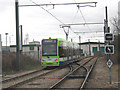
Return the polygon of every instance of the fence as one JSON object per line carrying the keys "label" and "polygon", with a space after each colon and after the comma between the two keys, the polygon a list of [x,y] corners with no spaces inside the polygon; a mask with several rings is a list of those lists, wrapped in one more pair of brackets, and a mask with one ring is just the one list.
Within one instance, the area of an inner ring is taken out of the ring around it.
{"label": "fence", "polygon": [[21,54],[28,56],[31,58],[35,59],[36,60],[41,60],[40,53],[41,52],[35,51],[31,51],[29,52],[22,52]]}

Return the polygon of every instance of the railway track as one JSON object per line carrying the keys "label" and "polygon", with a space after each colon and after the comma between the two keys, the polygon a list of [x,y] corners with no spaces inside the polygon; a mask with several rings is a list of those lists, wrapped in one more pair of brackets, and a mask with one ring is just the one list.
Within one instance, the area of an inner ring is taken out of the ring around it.
{"label": "railway track", "polygon": [[38,70],[28,73],[27,73],[23,75],[12,78],[5,80],[2,81],[2,87],[3,89],[16,87],[20,85],[24,84],[33,80],[40,77],[41,76],[45,75],[49,73],[53,73],[52,72],[57,70],[58,68],[51,70],[44,70],[46,67],[45,68]]}
{"label": "railway track", "polygon": [[[66,82],[66,80],[68,80],[70,76],[71,78],[72,73],[73,74],[81,68],[83,68],[83,66],[84,66],[94,59],[96,58],[91,58],[92,59],[90,59],[82,64],[80,65],[76,68],[70,72],[57,82],[48,89],[50,90],[60,88],[64,88],[64,86],[69,83],[71,83],[70,81]],[[78,89],[81,90],[83,89],[86,83],[86,81],[87,81],[90,74],[97,61],[98,58],[97,57],[95,61],[90,65],[89,71],[87,68],[86,72],[87,71],[86,77],[85,75],[84,80],[81,80],[81,85],[80,84],[79,82],[79,87],[77,87]],[[69,85],[68,86],[70,87],[65,87],[66,88],[70,88],[71,85],[75,85],[73,84]],[[82,78],[76,78],[78,79],[76,80],[80,79]],[[64,83],[65,85],[62,84]],[[74,78],[74,80],[75,80],[75,79]],[[72,82],[73,83],[73,80]],[[77,82],[76,81],[76,83],[77,83]],[[80,80],[79,80],[79,81],[80,81]],[[76,88],[76,87],[75,87],[75,88]]]}
{"label": "railway track", "polygon": [[98,59],[98,57],[93,64],[94,65],[91,65],[89,70],[87,74],[80,87],[80,90],[82,90],[84,87],[90,75],[90,74],[92,71]]}
{"label": "railway track", "polygon": [[[63,72],[63,71],[66,72],[66,74],[65,73],[60,75],[63,75],[60,77],[63,77],[67,75],[67,73],[71,73],[73,71],[74,71],[72,66],[73,65],[69,64],[69,71],[67,70],[65,71],[64,68],[62,72],[62,69],[56,68],[52,70],[43,70],[46,68],[40,69],[42,70],[37,70],[23,75],[16,77],[6,80],[2,81],[2,86],[3,90],[7,88],[17,88],[21,87],[30,82],[30,83],[35,80],[38,79],[40,79],[40,77],[43,78],[43,82],[45,79],[44,78],[48,77],[46,76],[50,74],[52,76],[57,76],[52,74],[58,72],[58,74]],[[33,84],[29,84],[27,85],[31,85]],[[82,59],[84,59],[83,57]],[[59,77],[58,79],[60,79]]]}
{"label": "railway track", "polygon": [[[42,67],[44,68],[40,69],[29,72],[19,75],[16,76],[11,78],[2,80],[2,83],[5,83],[19,78],[32,74],[36,73],[40,71],[41,71],[47,67]],[[3,75],[3,77],[4,77],[4,76]]]}

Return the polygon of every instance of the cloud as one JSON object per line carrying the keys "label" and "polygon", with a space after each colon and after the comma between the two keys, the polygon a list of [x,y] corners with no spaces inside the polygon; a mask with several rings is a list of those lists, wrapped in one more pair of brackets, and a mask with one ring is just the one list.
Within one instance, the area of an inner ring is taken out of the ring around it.
{"label": "cloud", "polygon": [[6,10],[12,6],[14,5],[14,4],[13,0],[0,0],[0,13]]}
{"label": "cloud", "polygon": [[[19,8],[20,10],[19,14],[20,18],[20,25],[23,25],[23,32],[24,36],[27,32],[31,37],[30,36],[31,40],[34,38],[34,40],[39,40],[43,38],[54,37],[60,37],[65,39],[65,35],[63,29],[58,26],[63,23],[61,23],[44,10],[39,7],[21,7]],[[105,17],[105,7],[107,4],[108,8],[108,17],[110,18],[116,15],[117,15],[117,5],[119,0],[92,0],[98,2],[97,5],[98,6],[94,8],[88,7],[80,8],[84,17],[87,23],[88,22],[103,22]],[[2,35],[3,37],[5,36],[5,32],[7,32],[10,34],[15,34],[16,30],[15,29],[15,0],[0,0],[0,19],[1,29],[0,33],[4,35]],[[64,23],[78,23],[85,22],[81,14],[76,5],[70,5],[66,6],[55,6],[54,10],[52,6],[43,7],[47,10]],[[81,25],[79,26],[71,26],[72,30],[75,31],[83,31],[90,32],[90,30],[95,30],[95,31],[100,30],[102,31],[103,29],[103,25]],[[32,0],[35,2],[39,4],[48,3],[72,3],[75,1],[73,0]],[[34,4],[29,0],[19,0],[19,4]],[[77,37],[78,39],[78,35],[74,34],[71,30],[70,32],[70,38],[73,37]],[[78,34],[81,35],[83,37],[82,40],[87,36],[91,36],[94,34]],[[84,2],[88,1],[91,2],[91,0],[75,0],[77,2]],[[90,29],[89,31],[88,26]],[[3,43],[5,42],[4,40]]]}

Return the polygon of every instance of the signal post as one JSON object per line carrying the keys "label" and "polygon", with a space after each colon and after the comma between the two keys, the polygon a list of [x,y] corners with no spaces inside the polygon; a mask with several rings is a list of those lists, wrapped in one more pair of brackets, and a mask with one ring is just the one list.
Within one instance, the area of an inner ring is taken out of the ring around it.
{"label": "signal post", "polygon": [[106,21],[104,23],[104,27],[105,41],[105,53],[107,56],[107,63],[106,63],[109,69],[109,83],[112,84],[111,75],[111,68],[113,64],[112,60],[110,58],[110,54],[114,54],[114,45],[109,44],[112,42],[110,41],[114,41],[114,36],[111,32],[110,34],[110,27],[108,27],[108,18],[107,11],[107,7],[105,7],[106,11],[105,9],[106,17],[107,18],[103,21]]}

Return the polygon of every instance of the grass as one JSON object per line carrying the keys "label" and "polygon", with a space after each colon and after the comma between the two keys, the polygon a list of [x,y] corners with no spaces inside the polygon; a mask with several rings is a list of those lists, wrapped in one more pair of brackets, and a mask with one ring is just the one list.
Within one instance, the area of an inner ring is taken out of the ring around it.
{"label": "grass", "polygon": [[[3,57],[2,60],[2,68],[3,74],[6,74],[4,75],[9,74],[17,73],[18,71],[16,69],[17,68],[16,61],[16,53],[7,52],[3,52],[2,57]],[[40,60],[35,60],[35,59],[28,56],[22,55],[21,53],[20,58],[20,71],[19,71],[20,73],[22,71],[26,71],[39,68],[41,67],[40,62]]]}

